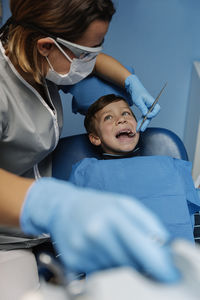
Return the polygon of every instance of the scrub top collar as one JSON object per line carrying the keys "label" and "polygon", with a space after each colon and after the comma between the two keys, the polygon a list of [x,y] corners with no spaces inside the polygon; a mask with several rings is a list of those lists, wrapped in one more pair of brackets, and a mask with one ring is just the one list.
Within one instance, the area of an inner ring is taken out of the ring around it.
{"label": "scrub top collar", "polygon": [[140,148],[138,147],[131,152],[127,154],[121,155],[117,155],[106,153],[102,153],[101,157],[103,160],[114,159],[130,158],[132,157],[139,156],[140,154]]}

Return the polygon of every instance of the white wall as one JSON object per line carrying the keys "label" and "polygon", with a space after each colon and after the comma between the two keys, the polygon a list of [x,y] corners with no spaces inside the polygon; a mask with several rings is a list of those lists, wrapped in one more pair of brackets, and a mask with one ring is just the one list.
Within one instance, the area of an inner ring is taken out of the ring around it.
{"label": "white wall", "polygon": [[200,62],[195,61],[193,65],[192,72],[190,88],[188,100],[188,103],[185,124],[185,132],[183,140],[185,145],[188,150],[188,152],[189,160],[193,162],[193,176],[195,180],[200,173]]}
{"label": "white wall", "polygon": [[[200,180],[200,121],[199,119],[199,124],[197,134],[197,138],[196,142],[195,153],[193,163],[193,168],[192,172],[193,178],[195,181],[199,179]],[[199,184],[198,184],[200,187],[200,181]]]}

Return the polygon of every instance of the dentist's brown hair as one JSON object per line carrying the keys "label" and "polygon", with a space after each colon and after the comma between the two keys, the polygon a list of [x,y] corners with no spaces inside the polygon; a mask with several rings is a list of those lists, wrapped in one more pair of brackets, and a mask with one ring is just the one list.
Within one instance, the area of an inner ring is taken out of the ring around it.
{"label": "dentist's brown hair", "polygon": [[41,38],[46,37],[50,34],[67,40],[73,42],[80,38],[89,25],[95,20],[102,20],[110,22],[115,11],[115,9],[111,0],[30,0],[10,0],[10,8],[12,15],[5,26],[0,38],[6,50],[7,55],[15,65],[19,65],[22,70],[32,75],[37,83],[41,83],[41,79],[44,75],[44,57],[40,55],[37,49],[37,41]]}

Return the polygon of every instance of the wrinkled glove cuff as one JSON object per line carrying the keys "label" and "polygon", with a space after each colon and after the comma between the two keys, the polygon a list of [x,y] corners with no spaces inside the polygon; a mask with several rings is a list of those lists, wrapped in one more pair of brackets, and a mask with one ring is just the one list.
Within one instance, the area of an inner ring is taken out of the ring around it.
{"label": "wrinkled glove cuff", "polygon": [[134,102],[136,101],[139,95],[138,94],[138,86],[140,89],[144,89],[144,88],[137,76],[133,74],[132,74],[126,78],[125,83],[125,88],[128,93],[130,93]]}

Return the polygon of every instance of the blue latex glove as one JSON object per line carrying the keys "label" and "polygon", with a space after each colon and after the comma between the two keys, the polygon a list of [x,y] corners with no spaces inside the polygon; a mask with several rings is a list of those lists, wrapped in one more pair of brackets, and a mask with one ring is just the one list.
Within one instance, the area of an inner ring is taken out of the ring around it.
{"label": "blue latex glove", "polygon": [[[150,108],[154,101],[154,99],[148,92],[141,83],[136,75],[132,74],[133,75],[128,76],[125,81],[125,87],[126,91],[130,94],[134,103],[141,111],[144,117],[147,113],[149,108]],[[157,115],[160,110],[160,105],[157,103],[151,113],[148,114],[148,118],[147,119],[142,126],[140,130],[143,131],[146,129],[151,119]],[[137,131],[140,126],[142,119],[141,118],[138,122],[137,127]]]}
{"label": "blue latex glove", "polygon": [[24,232],[29,234],[38,235],[42,233],[50,233],[52,239],[68,272],[84,272],[89,273],[98,270],[112,267],[123,266],[131,266],[141,269],[157,279],[166,282],[172,282],[177,280],[178,276],[177,272],[174,267],[172,261],[168,248],[160,245],[167,242],[169,237],[168,234],[160,223],[145,207],[141,205],[135,200],[131,198],[108,193],[104,193],[93,190],[78,188],[71,184],[66,182],[51,178],[42,178],[35,182],[28,191],[21,215],[21,226]]}

